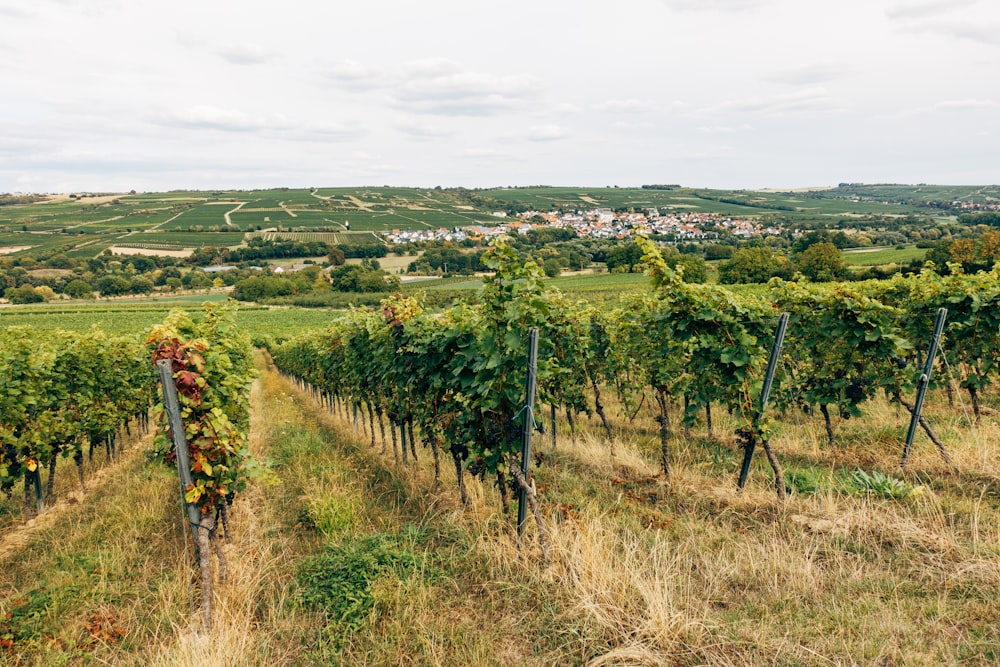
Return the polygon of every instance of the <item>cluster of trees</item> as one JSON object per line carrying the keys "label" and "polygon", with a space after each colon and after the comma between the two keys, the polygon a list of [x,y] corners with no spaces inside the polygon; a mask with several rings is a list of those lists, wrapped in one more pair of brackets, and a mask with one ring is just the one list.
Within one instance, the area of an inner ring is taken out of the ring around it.
{"label": "cluster of trees", "polygon": [[789,280],[797,273],[814,282],[825,282],[842,280],[848,277],[847,267],[836,245],[829,241],[820,241],[806,246],[789,257],[767,246],[761,245],[742,248],[733,253],[732,258],[719,264],[719,282],[725,284],[752,283],[764,283],[775,277]]}
{"label": "cluster of trees", "polygon": [[360,264],[344,265],[332,268],[328,275],[317,265],[279,276],[269,272],[244,278],[235,282],[232,297],[242,301],[271,302],[288,297],[309,295],[314,301],[323,302],[314,298],[334,292],[369,293],[385,293],[397,289],[400,283],[399,278],[381,269],[376,260],[365,260]]}
{"label": "cluster of trees", "polygon": [[466,252],[456,247],[433,247],[427,249],[419,259],[410,263],[407,269],[408,273],[421,275],[446,274],[471,275],[478,271],[485,270],[480,261],[483,251],[477,250]]}
{"label": "cluster of trees", "polygon": [[0,258],[0,292],[13,303],[33,303],[52,300],[61,295],[77,299],[88,299],[98,295],[103,297],[147,294],[157,291],[175,291],[181,289],[202,289],[214,286],[232,285],[238,280],[253,273],[249,268],[231,270],[210,275],[175,258],[163,257],[101,255],[86,259],[71,259],[60,253],[42,258],[24,257],[14,258],[10,257]]}
{"label": "cluster of trees", "polygon": [[[189,259],[189,263],[200,266],[260,261],[270,259],[304,257],[319,257],[331,253],[331,247],[326,242],[308,242],[285,240],[272,241],[257,237],[250,240],[246,247],[235,248],[217,247],[208,247],[197,249]],[[339,262],[332,263],[343,263],[343,254],[341,253]]]}
{"label": "cluster of trees", "polygon": [[[695,254],[683,253],[678,249],[673,247],[668,247],[663,250],[663,259],[672,270],[680,269],[684,281],[691,283],[704,283],[707,278],[707,264],[701,256]],[[612,272],[640,272],[644,270],[642,249],[636,244],[630,242],[616,245],[606,252],[604,260],[608,270]]]}
{"label": "cluster of trees", "polygon": [[0,194],[0,206],[29,204],[45,200],[45,196],[34,194]]}
{"label": "cluster of trees", "polygon": [[1000,227],[1000,211],[986,211],[988,212],[970,213],[962,214],[958,216],[958,222],[962,224],[971,226],[980,225],[985,225],[993,227]]}
{"label": "cluster of trees", "polygon": [[[387,255],[387,248],[380,244],[335,246],[320,242],[276,241],[253,238],[245,248],[201,248],[187,258],[155,257],[140,255],[121,256],[101,255],[89,258],[73,258],[59,252],[52,252],[0,257],[0,294],[13,303],[19,304],[49,301],[63,295],[73,299],[148,294],[152,292],[230,286],[247,279],[262,277],[259,265],[269,259],[299,257],[326,257],[333,266],[343,265],[347,257],[381,257]],[[300,293],[296,285],[288,292],[289,286],[280,281],[262,290],[249,282],[251,292],[280,293]],[[208,273],[201,269],[210,265],[231,265],[235,267],[229,270]],[[372,287],[375,281],[369,278],[365,286]]]}
{"label": "cluster of trees", "polygon": [[319,266],[313,265],[302,270],[278,276],[269,271],[265,273],[246,277],[234,283],[232,297],[241,301],[264,301],[278,297],[330,289],[329,281]]}
{"label": "cluster of trees", "polygon": [[1000,258],[1000,232],[990,230],[984,232],[978,236],[938,242],[928,251],[926,259],[933,262],[939,271],[950,273],[949,264],[960,264],[964,273],[971,273],[981,270],[990,270]]}
{"label": "cluster of trees", "polygon": [[[603,248],[610,245],[606,240],[578,238],[573,229],[534,229],[524,236],[512,231],[505,240],[521,259],[535,261],[550,277],[558,275],[563,269],[578,270],[589,267],[593,261],[603,261]],[[485,251],[473,241],[466,240],[461,242],[443,241],[432,241],[398,246],[393,250],[398,254],[415,254],[422,248],[423,255],[409,264],[407,272],[420,275],[469,275],[486,270],[480,261]]]}
{"label": "cluster of trees", "polygon": [[399,278],[380,268],[378,262],[374,260],[363,260],[362,264],[347,265],[333,269],[330,273],[330,282],[333,289],[340,292],[389,292],[397,289],[400,283]]}

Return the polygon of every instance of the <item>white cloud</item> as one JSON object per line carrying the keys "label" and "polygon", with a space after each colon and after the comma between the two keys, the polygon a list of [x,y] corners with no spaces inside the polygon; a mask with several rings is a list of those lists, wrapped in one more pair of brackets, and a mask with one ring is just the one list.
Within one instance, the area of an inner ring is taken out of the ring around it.
{"label": "white cloud", "polygon": [[849,73],[849,69],[842,64],[832,63],[814,63],[794,67],[775,72],[764,77],[764,80],[778,83],[799,86],[811,86],[842,78]]}
{"label": "white cloud", "polygon": [[569,129],[555,124],[549,124],[545,125],[536,125],[529,128],[526,138],[530,141],[538,142],[539,141],[550,141],[563,139],[569,136]]}
{"label": "white cloud", "polygon": [[960,21],[944,22],[937,24],[928,24],[921,29],[925,32],[935,33],[948,37],[968,40],[991,46],[1000,46],[1000,22],[993,20],[988,23],[981,23],[971,19],[958,20]]}
{"label": "white cloud", "polygon": [[393,83],[383,68],[376,66],[366,65],[353,60],[344,60],[327,68],[324,74],[326,78],[336,85],[347,90],[360,91],[367,91],[382,88]]}
{"label": "white cloud", "polygon": [[949,21],[939,21],[917,22],[903,25],[903,29],[908,32],[920,34],[931,34],[947,38],[962,40],[967,40],[990,46],[1000,46],[1000,23],[994,20],[987,23],[981,23],[971,19],[960,19]]}
{"label": "white cloud", "polygon": [[400,132],[418,140],[427,140],[448,138],[455,134],[454,129],[444,127],[411,120],[405,120],[394,123],[394,128]]}
{"label": "white cloud", "polygon": [[534,100],[540,92],[540,83],[531,75],[498,75],[441,67],[440,62],[434,70],[419,69],[389,93],[396,106],[413,112],[442,115],[467,115],[471,116],[490,115],[509,110]]}
{"label": "white cloud", "polygon": [[734,11],[745,11],[757,9],[770,4],[772,0],[659,0],[664,4],[677,11],[719,11],[723,12]]}
{"label": "white cloud", "polygon": [[216,53],[226,61],[238,65],[250,65],[261,64],[272,60],[275,56],[274,52],[267,50],[256,44],[244,42],[227,44],[216,50]]}
{"label": "white cloud", "polygon": [[582,108],[574,104],[566,102],[562,102],[555,105],[552,110],[555,114],[577,114],[583,112]]}
{"label": "white cloud", "polygon": [[46,142],[34,137],[24,137],[8,132],[0,136],[0,154],[8,158],[20,158],[29,156],[43,150],[50,142]]}
{"label": "white cloud", "polygon": [[893,20],[905,20],[919,19],[946,13],[976,4],[978,0],[922,0],[916,1],[904,2],[893,6],[886,10],[886,16]]}
{"label": "white cloud", "polygon": [[505,160],[517,159],[517,156],[509,152],[493,148],[478,147],[476,148],[468,148],[461,152],[458,157],[482,161]]}
{"label": "white cloud", "polygon": [[27,19],[34,18],[38,15],[30,10],[12,4],[4,3],[0,3],[0,16],[15,19]]}
{"label": "white cloud", "polygon": [[326,77],[343,89],[355,91],[384,90],[394,107],[413,113],[452,116],[486,116],[503,112],[535,100],[541,91],[541,84],[535,77],[525,74],[502,75],[466,70],[453,61],[441,57],[406,62],[391,69],[369,66],[356,61],[345,61],[327,69]]}
{"label": "white cloud", "polygon": [[752,130],[751,126],[747,124],[744,124],[739,126],[726,126],[722,125],[708,126],[701,126],[697,128],[697,132],[704,134],[731,134],[736,132]]}
{"label": "white cloud", "polygon": [[166,112],[154,117],[153,121],[163,125],[193,129],[220,130],[230,132],[248,132],[262,130],[286,130],[293,127],[288,118],[281,114],[259,115],[248,114],[234,109],[225,109],[213,106],[197,106],[186,109]]}
{"label": "white cloud", "polygon": [[726,145],[719,145],[715,146],[709,146],[701,150],[696,151],[688,156],[690,159],[699,161],[706,160],[715,160],[723,158],[730,158],[735,151],[734,147]]}
{"label": "white cloud", "polygon": [[338,142],[353,140],[367,134],[367,130],[357,123],[341,123],[325,121],[316,123],[306,123],[296,127],[294,131],[288,133],[288,138],[305,141],[311,141],[315,139]]}
{"label": "white cloud", "polygon": [[[0,191],[27,181],[47,191],[60,184],[104,190],[116,183],[143,188],[390,184],[649,183],[657,172],[676,174],[670,180],[715,187],[872,180],[930,182],[942,176],[1000,181],[995,46],[1000,37],[1000,4],[995,0],[857,0],[839,5],[772,0],[658,0],[626,6],[595,2],[574,3],[571,12],[550,3],[514,3],[508,12],[490,12],[483,3],[312,3],[296,22],[282,21],[278,5],[251,2],[235,13],[227,3],[145,3],[120,0],[0,0],[5,94],[0,97]],[[512,37],[532,48],[496,47]],[[101,19],[87,18],[88,6],[103,8]],[[399,170],[377,179],[369,167]],[[635,31],[639,9],[645,22]]]}
{"label": "white cloud", "polygon": [[750,98],[728,101],[709,111],[720,112],[737,112],[757,114],[767,116],[780,117],[805,114],[819,114],[836,113],[844,110],[842,104],[830,95],[824,87],[811,87],[790,93],[761,98]]}
{"label": "white cloud", "polygon": [[971,110],[994,109],[1000,107],[1000,103],[992,100],[966,99],[968,100],[952,100],[939,102],[933,106],[935,109],[945,111],[958,111]]}
{"label": "white cloud", "polygon": [[596,110],[614,113],[637,113],[650,111],[654,108],[654,104],[650,101],[640,100],[632,98],[623,100],[616,99],[608,100],[595,106]]}
{"label": "white cloud", "polygon": [[656,125],[653,123],[646,121],[623,121],[619,120],[614,122],[612,126],[619,129],[633,130],[634,129],[655,129]]}
{"label": "white cloud", "polygon": [[418,78],[434,78],[453,75],[462,73],[462,69],[458,64],[451,60],[444,58],[429,58],[420,60],[408,62],[403,64],[402,69],[406,76]]}
{"label": "white cloud", "polygon": [[891,8],[886,12],[887,18],[898,24],[902,31],[920,34],[932,34],[952,39],[967,40],[991,46],[1000,46],[1000,18],[997,13],[995,4],[978,0],[932,0],[927,1],[902,3]]}

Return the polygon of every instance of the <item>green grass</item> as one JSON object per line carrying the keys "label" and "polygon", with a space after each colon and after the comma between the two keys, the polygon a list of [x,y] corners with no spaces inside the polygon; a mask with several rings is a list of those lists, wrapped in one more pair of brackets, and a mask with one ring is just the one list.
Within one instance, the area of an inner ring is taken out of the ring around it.
{"label": "green grass", "polygon": [[[612,273],[602,272],[565,276],[550,279],[546,281],[569,296],[600,304],[614,305],[628,295],[650,290],[650,279],[645,273]],[[456,276],[450,278],[403,283],[403,291],[408,292],[462,291],[471,292],[482,286],[482,278]],[[750,291],[766,291],[766,286],[749,286]],[[732,286],[735,291],[748,288],[748,286]]]}
{"label": "green grass", "polygon": [[878,266],[890,264],[909,264],[913,259],[921,260],[925,257],[927,250],[922,248],[913,247],[901,248],[903,249],[884,248],[869,250],[849,250],[841,253],[847,264],[854,266]]}
{"label": "green grass", "polygon": [[614,289],[642,287],[649,287],[649,277],[643,273],[603,273],[586,274],[558,277],[551,280],[551,284],[561,290],[569,292]]}
{"label": "green grass", "polygon": [[244,239],[244,232],[189,232],[185,231],[167,232],[154,231],[134,234],[116,239],[116,243],[125,244],[149,244],[153,247],[166,246],[178,248],[195,248],[207,246],[222,247],[238,246],[242,244]]}
{"label": "green grass", "polygon": [[[54,305],[7,308],[0,311],[0,326],[27,325],[40,330],[62,329],[76,331],[85,331],[95,326],[114,334],[141,334],[155,324],[162,322],[173,308],[197,313],[202,303],[226,300],[225,294],[174,296],[166,300],[138,300],[131,302],[116,301],[98,305]],[[285,338],[327,326],[337,315],[327,310],[294,308],[267,309],[258,307],[239,308],[236,317],[237,322],[254,339]]]}

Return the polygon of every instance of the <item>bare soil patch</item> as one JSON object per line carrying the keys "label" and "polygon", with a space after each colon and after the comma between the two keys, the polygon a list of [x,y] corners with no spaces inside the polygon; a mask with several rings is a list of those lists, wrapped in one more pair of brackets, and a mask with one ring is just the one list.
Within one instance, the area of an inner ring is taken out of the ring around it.
{"label": "bare soil patch", "polygon": [[73,271],[68,269],[44,268],[40,269],[35,269],[28,271],[28,275],[41,278],[48,278],[63,277],[73,275]]}
{"label": "bare soil patch", "polygon": [[373,212],[373,209],[371,208],[372,204],[368,202],[365,202],[352,195],[348,195],[347,198],[349,200],[360,210],[369,212]]}
{"label": "bare soil patch", "polygon": [[107,248],[109,252],[114,255],[140,255],[162,257],[172,257],[185,258],[193,254],[193,250],[170,250],[143,248],[134,248],[115,246]]}

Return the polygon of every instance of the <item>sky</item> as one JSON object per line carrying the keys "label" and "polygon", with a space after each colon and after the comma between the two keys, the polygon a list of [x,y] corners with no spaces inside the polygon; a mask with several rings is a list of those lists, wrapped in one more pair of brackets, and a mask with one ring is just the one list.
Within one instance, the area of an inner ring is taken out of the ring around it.
{"label": "sky", "polygon": [[847,182],[993,184],[1000,182],[1000,3],[995,0],[613,0],[365,0],[361,2],[190,0],[0,0],[0,192],[113,192],[187,189],[362,186],[477,187],[532,185],[596,186],[665,183],[733,189],[814,187]]}

